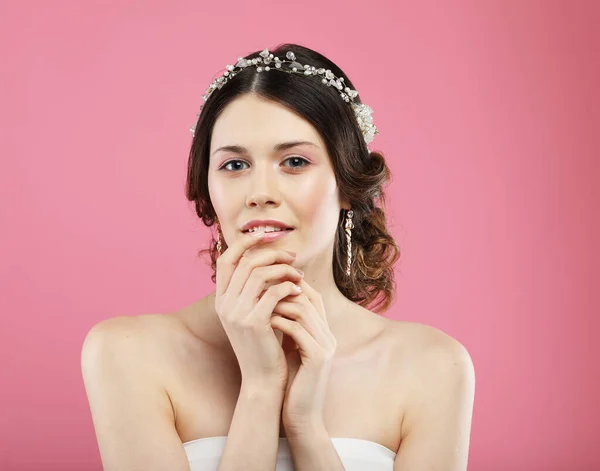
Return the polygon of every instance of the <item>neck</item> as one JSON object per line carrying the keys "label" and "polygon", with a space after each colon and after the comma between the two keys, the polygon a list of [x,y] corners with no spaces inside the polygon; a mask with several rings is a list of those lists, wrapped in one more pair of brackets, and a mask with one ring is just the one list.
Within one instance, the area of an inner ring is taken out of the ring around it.
{"label": "neck", "polygon": [[340,290],[335,282],[333,271],[333,249],[326,251],[328,256],[316,257],[305,264],[295,264],[305,272],[304,281],[308,284],[322,296],[324,306],[328,324],[331,331],[338,340],[344,338],[349,324],[348,320],[349,316],[356,312],[356,303],[346,298]]}

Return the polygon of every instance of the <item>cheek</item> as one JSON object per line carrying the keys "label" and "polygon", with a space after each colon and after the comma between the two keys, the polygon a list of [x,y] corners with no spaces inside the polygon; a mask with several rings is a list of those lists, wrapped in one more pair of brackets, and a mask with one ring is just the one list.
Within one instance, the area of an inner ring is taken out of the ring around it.
{"label": "cheek", "polygon": [[307,201],[316,202],[328,202],[335,201],[337,192],[336,183],[333,175],[324,175],[320,172],[314,172],[306,177],[294,182],[293,188],[290,188],[290,192],[296,195],[296,199],[302,198],[306,198]]}
{"label": "cheek", "polygon": [[233,207],[237,204],[237,199],[234,193],[232,193],[232,188],[230,188],[225,185],[221,184],[216,180],[209,178],[208,184],[211,201],[215,211],[220,220],[226,221],[230,214],[232,214]]}
{"label": "cheek", "polygon": [[325,179],[311,178],[294,187],[287,196],[288,201],[295,206],[298,215],[313,227],[319,227],[324,228],[331,225],[335,226],[337,222],[337,214],[339,213],[337,191],[335,180],[328,178]]}

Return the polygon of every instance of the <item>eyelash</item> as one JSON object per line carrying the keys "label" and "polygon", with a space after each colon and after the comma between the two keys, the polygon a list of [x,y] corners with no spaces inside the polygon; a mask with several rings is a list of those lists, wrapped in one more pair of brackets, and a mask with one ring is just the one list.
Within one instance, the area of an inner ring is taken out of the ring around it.
{"label": "eyelash", "polygon": [[[289,160],[296,159],[304,162],[307,165],[303,165],[295,167],[289,167],[292,171],[296,171],[311,164],[307,159],[297,156],[293,156],[284,160],[284,162]],[[237,173],[237,171],[225,169],[225,167],[231,163],[236,162],[244,162],[243,160],[237,159],[232,159],[234,160],[230,160],[222,165],[219,169],[220,170],[224,170],[228,172],[235,173]]]}

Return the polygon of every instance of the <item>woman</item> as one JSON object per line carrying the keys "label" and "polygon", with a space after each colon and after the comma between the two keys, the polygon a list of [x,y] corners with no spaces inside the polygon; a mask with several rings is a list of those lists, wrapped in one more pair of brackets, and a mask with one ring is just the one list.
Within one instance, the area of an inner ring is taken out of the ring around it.
{"label": "woman", "polygon": [[311,49],[287,43],[272,51],[258,51],[241,59],[210,85],[196,127],[189,160],[187,196],[207,227],[217,223],[217,239],[209,249],[216,291],[175,313],[114,317],[92,327],[82,349],[82,369],[104,470],[359,470],[466,470],[474,391],[474,370],[468,351],[455,339],[432,327],[382,317],[392,301],[394,289],[393,265],[400,253],[387,229],[384,211],[375,205],[390,174],[382,155],[367,149],[376,132],[368,107],[362,103],[350,80],[334,63]]}

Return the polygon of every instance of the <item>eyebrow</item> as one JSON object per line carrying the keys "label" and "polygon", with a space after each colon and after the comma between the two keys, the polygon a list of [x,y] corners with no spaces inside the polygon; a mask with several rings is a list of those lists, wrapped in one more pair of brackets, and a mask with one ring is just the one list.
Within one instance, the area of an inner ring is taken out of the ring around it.
{"label": "eyebrow", "polygon": [[[302,145],[308,145],[313,147],[320,148],[319,146],[309,141],[290,141],[276,144],[273,148],[274,151],[278,152]],[[243,146],[237,145],[229,145],[217,148],[211,155],[213,155],[221,151],[226,151],[241,154],[248,153],[248,149],[244,148]]]}

